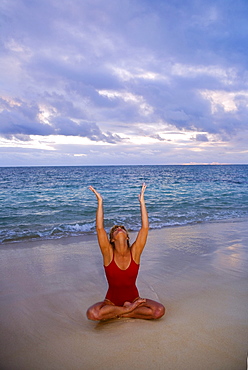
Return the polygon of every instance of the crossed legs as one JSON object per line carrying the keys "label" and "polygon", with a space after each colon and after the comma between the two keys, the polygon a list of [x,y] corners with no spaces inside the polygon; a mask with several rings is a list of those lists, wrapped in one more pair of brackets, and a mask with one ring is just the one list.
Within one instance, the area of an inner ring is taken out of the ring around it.
{"label": "crossed legs", "polygon": [[143,319],[158,319],[165,314],[165,309],[163,305],[153,300],[139,298],[133,302],[125,302],[123,306],[116,306],[111,302],[107,300],[97,303],[90,307],[87,311],[87,315],[88,319],[96,321],[102,320],[106,320],[114,318],[123,317]]}

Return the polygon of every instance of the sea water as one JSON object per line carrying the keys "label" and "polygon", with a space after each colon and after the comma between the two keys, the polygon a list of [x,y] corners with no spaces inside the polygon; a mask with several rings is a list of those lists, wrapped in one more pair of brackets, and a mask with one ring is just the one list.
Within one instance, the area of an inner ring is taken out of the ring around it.
{"label": "sea water", "polygon": [[240,219],[248,216],[248,165],[192,166],[104,166],[70,167],[22,167],[0,168],[0,243],[15,242],[31,239],[50,238],[95,233],[95,215],[97,203],[95,195],[87,188],[91,185],[101,193],[104,201],[105,225],[107,231],[114,224],[123,224],[131,231],[137,231],[140,226],[140,212],[138,195],[144,181],[147,185],[145,197],[149,217],[150,228],[158,228],[232,219]]}

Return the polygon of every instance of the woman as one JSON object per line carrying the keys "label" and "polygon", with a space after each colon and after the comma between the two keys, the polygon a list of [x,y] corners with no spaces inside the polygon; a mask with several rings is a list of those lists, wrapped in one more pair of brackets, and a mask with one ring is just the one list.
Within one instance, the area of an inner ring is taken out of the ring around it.
{"label": "woman", "polygon": [[129,237],[125,227],[116,225],[110,230],[110,240],[104,228],[103,201],[101,196],[91,185],[89,188],[96,196],[98,203],[96,215],[96,227],[99,245],[103,256],[103,260],[106,276],[109,284],[109,288],[106,297],[104,301],[96,303],[88,309],[87,314],[88,319],[93,320],[105,320],[120,317],[124,317],[144,319],[158,319],[164,315],[165,309],[163,305],[153,300],[140,298],[135,283],[139,267],[141,254],[145,246],[149,228],[148,217],[144,197],[146,186],[144,183],[139,197],[141,213],[141,228],[134,243],[129,247]]}

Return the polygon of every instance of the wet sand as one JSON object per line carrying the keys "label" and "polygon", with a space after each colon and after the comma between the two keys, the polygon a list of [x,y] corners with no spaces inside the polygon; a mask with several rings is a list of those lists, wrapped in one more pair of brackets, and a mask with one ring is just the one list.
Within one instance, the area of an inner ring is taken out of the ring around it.
{"label": "wet sand", "polygon": [[[101,323],[88,321],[85,314],[88,306],[104,298],[107,286],[102,265],[102,261],[95,236],[65,238],[60,240],[40,241],[5,245],[0,248],[1,291],[0,302],[0,317],[1,347],[0,368],[14,370],[38,370],[115,369],[218,370],[245,370],[248,350],[248,224],[247,220],[183,226],[150,231],[148,242],[143,254],[140,271],[137,283],[141,296],[158,300],[166,306],[167,312],[163,318],[157,321],[149,321],[130,319],[118,319]],[[136,234],[131,234],[132,240]]]}

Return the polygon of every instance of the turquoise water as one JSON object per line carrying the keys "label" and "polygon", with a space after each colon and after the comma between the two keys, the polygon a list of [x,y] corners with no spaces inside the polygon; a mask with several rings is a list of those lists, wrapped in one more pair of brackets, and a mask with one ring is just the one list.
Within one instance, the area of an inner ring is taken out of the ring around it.
{"label": "turquoise water", "polygon": [[95,232],[95,212],[97,203],[94,195],[88,188],[89,184],[93,186],[103,195],[105,214],[105,225],[107,229],[116,223],[124,224],[130,230],[137,230],[140,225],[140,215],[138,197],[142,182],[147,183],[146,200],[151,228],[158,228],[219,220],[242,218],[248,216],[248,165],[199,166],[138,166],[50,167],[0,168],[0,243],[40,238],[58,238],[64,236],[86,234]]}

